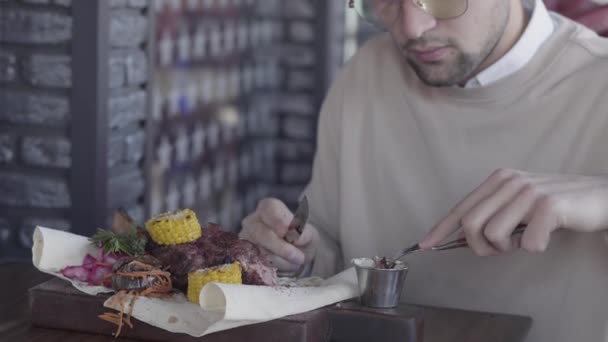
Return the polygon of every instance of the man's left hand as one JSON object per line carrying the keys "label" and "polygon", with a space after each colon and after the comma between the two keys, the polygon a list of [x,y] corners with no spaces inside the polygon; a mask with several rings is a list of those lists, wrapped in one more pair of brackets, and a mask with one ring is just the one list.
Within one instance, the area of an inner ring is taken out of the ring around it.
{"label": "man's left hand", "polygon": [[[452,234],[460,230],[460,234],[465,236],[469,245],[476,254],[483,256],[496,255],[520,248],[530,252],[544,252],[549,244],[551,234],[558,229],[566,229],[581,232],[596,232],[608,229],[608,177],[589,177],[585,176],[537,174],[507,169],[501,169],[496,171],[478,187],[453,208],[447,216],[440,221],[420,243],[421,248],[427,249],[437,245]],[[520,223],[528,225],[522,236],[512,236],[513,231]]]}

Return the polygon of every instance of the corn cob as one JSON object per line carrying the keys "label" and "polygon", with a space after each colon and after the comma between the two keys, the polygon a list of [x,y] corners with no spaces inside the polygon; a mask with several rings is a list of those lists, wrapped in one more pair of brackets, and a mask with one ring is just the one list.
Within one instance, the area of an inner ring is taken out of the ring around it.
{"label": "corn cob", "polygon": [[175,245],[194,241],[201,237],[202,232],[201,227],[194,212],[189,209],[179,211],[161,214],[152,218],[146,222],[146,228],[153,241],[160,245]]}
{"label": "corn cob", "polygon": [[241,266],[237,261],[233,263],[209,268],[196,271],[188,274],[188,283],[187,296],[189,301],[193,303],[199,304],[199,298],[200,292],[205,285],[209,283],[214,282],[233,284],[242,284],[242,277]]}

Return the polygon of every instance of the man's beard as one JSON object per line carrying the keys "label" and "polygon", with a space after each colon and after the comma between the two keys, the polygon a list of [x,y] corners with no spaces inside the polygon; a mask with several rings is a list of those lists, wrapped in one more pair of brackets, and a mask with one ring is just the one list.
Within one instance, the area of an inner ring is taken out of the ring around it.
{"label": "man's beard", "polygon": [[419,62],[412,58],[406,58],[409,64],[415,72],[419,79],[424,83],[433,87],[446,87],[450,86],[461,85],[471,78],[472,74],[476,71],[487,55],[473,54],[467,54],[457,50],[456,56],[447,61],[442,61],[426,63]]}

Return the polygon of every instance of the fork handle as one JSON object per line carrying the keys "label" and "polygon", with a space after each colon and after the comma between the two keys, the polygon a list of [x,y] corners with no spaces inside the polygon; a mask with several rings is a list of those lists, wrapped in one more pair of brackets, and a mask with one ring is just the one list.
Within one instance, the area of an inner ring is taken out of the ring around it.
{"label": "fork handle", "polygon": [[[432,248],[432,250],[437,251],[441,251],[448,250],[465,247],[468,247],[468,243],[466,239],[467,238],[462,238],[455,240],[442,245],[437,246]],[[517,228],[513,231],[512,236],[523,233],[527,227],[527,225],[523,224],[521,224],[516,227]]]}

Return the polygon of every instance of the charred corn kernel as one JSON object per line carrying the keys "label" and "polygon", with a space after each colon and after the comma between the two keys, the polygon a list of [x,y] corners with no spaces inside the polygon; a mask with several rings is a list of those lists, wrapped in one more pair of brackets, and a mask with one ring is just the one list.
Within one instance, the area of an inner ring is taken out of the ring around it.
{"label": "charred corn kernel", "polygon": [[235,263],[199,270],[188,274],[188,283],[187,296],[189,301],[193,303],[199,304],[199,296],[202,289],[206,284],[213,282],[236,284],[242,284],[242,276],[241,267],[238,262],[233,262]]}
{"label": "charred corn kernel", "polygon": [[153,241],[160,245],[175,245],[194,241],[201,237],[202,231],[201,227],[195,214],[192,210],[188,209],[179,211],[161,214],[152,218],[146,222],[146,228]]}

